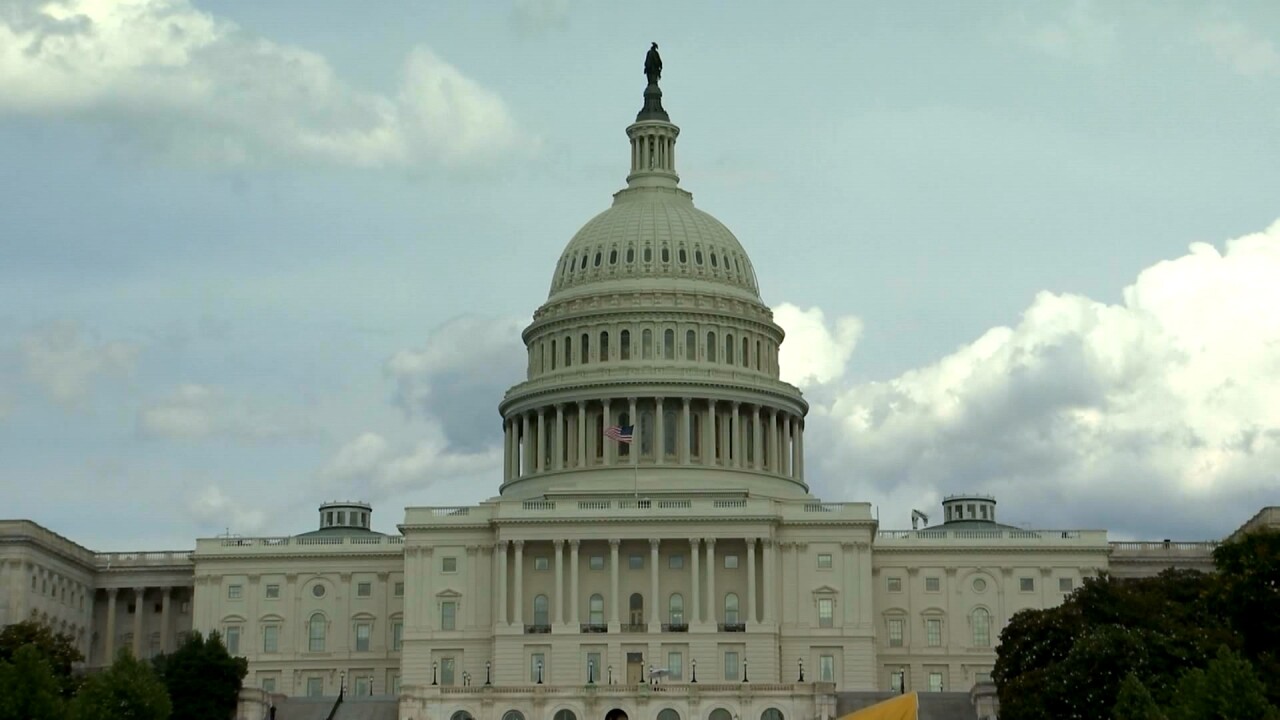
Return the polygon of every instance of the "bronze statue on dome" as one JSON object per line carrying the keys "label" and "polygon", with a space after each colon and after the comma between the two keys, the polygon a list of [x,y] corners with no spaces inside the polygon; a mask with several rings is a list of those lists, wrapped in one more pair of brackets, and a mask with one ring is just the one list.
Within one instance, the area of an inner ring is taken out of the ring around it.
{"label": "bronze statue on dome", "polygon": [[644,67],[644,72],[650,85],[656,85],[661,76],[662,66],[662,61],[658,49],[657,43],[653,42],[646,56]]}

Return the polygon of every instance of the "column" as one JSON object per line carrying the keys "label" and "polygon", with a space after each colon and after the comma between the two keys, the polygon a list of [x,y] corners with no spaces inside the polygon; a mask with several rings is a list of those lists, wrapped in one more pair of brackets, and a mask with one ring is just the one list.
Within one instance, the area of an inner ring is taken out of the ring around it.
{"label": "column", "polygon": [[[418,575],[421,579],[421,587],[415,588],[416,602],[415,618],[420,622],[423,629],[430,630],[437,616],[433,602],[433,576],[434,570],[433,559],[434,547],[420,547],[418,553]],[[505,613],[506,594],[501,597]]]}
{"label": "column", "polygon": [[133,646],[132,650],[135,658],[142,658],[143,615],[145,611],[145,588],[138,587],[133,589],[134,596],[135,610],[133,622]]}
{"label": "column", "polygon": [[843,603],[843,624],[847,627],[852,627],[856,621],[854,615],[855,605],[854,596],[855,592],[854,581],[855,574],[858,572],[859,558],[856,544],[852,542],[842,542],[840,546],[842,551],[842,571],[844,575],[842,585]]}
{"label": "column", "polygon": [[629,451],[630,464],[634,466],[638,464],[642,440],[641,435],[642,430],[637,412],[637,398],[633,397],[628,399],[629,405],[629,421],[633,427],[633,441]]}
{"label": "column", "polygon": [[540,473],[546,471],[546,454],[545,409],[539,408],[537,412],[537,424],[534,461],[534,471]]}
{"label": "column", "polygon": [[655,464],[663,464],[665,460],[665,432],[664,399],[658,396],[655,400],[655,436],[653,442]]}
{"label": "column", "polygon": [[769,432],[768,447],[769,445],[769,458],[770,460],[768,470],[775,473],[781,473],[781,465],[779,455],[778,428],[778,410],[774,409],[770,411],[768,428]]}
{"label": "column", "polygon": [[690,419],[691,417],[690,400],[689,396],[682,398],[682,418],[677,435],[678,460],[679,464],[684,465],[689,464],[691,455],[690,438],[691,434]]}
{"label": "column", "polygon": [[521,465],[521,475],[527,475],[532,473],[533,461],[533,455],[531,445],[531,441],[532,437],[530,425],[530,418],[528,413],[521,413],[522,430],[521,435],[521,452],[523,461]]}
{"label": "column", "polygon": [[507,615],[508,593],[507,581],[508,571],[507,567],[508,563],[507,541],[503,540],[494,545],[498,560],[498,590],[497,594],[498,598],[497,619],[500,625],[507,625]]}
{"label": "column", "polygon": [[773,592],[775,585],[775,559],[774,550],[775,544],[771,538],[763,538],[762,542],[763,548],[763,565],[764,585],[762,589],[761,598],[764,622],[772,624],[775,620],[775,603],[773,597]]}
{"label": "column", "polygon": [[739,416],[740,402],[734,401],[731,405],[730,433],[731,439],[729,446],[731,449],[732,466],[738,468],[743,466],[742,460],[743,452],[741,441],[740,423]]}
{"label": "column", "polygon": [[579,586],[579,540],[575,539],[570,541],[570,588],[571,592],[570,599],[570,623],[575,626],[580,624],[579,608],[578,607],[580,591]]}
{"label": "column", "polygon": [[565,422],[564,407],[562,403],[555,406],[555,421],[553,469],[559,471],[564,467],[564,457],[567,453],[567,445],[565,429]]}
{"label": "column", "polygon": [[704,465],[710,466],[715,464],[715,449],[718,441],[715,431],[715,423],[716,401],[709,399],[707,402],[707,409],[706,416],[704,420],[704,431],[702,435],[703,447],[701,452]]}
{"label": "column", "polygon": [[747,568],[747,617],[749,622],[753,624],[757,623],[756,601],[757,591],[755,558],[756,538],[747,538],[747,552],[746,556]]}
{"label": "column", "polygon": [[[603,436],[598,440],[603,444],[602,453],[603,465],[608,466],[613,465],[614,451],[616,444]],[[605,398],[602,402],[602,425],[606,429],[612,425],[611,401]]]}
{"label": "column", "polygon": [[789,468],[789,476],[795,479],[798,475],[797,448],[796,437],[798,433],[798,420],[794,415],[788,418],[787,429],[787,438],[789,450],[790,465]]}
{"label": "column", "polygon": [[764,449],[762,445],[762,407],[756,406],[753,416],[752,426],[754,458],[753,466],[756,471],[764,470],[763,465]]}
{"label": "column", "polygon": [[584,400],[577,403],[578,416],[577,421],[577,429],[578,433],[576,466],[581,468],[587,466],[587,446],[586,441],[587,421],[586,404]]}
{"label": "column", "polygon": [[611,561],[610,565],[611,575],[609,620],[608,621],[610,625],[615,627],[619,624],[618,613],[619,573],[619,547],[620,541],[616,539],[609,539]]}
{"label": "column", "polygon": [[170,616],[171,594],[172,587],[160,587],[162,604],[161,615],[160,642],[160,652],[165,653],[170,652]]}
{"label": "column", "polygon": [[510,481],[511,477],[511,464],[510,460],[511,454],[511,427],[509,421],[504,418],[503,424],[504,430],[503,459],[504,457],[503,478],[504,484]]}
{"label": "column", "polygon": [[716,608],[715,575],[716,568],[715,557],[715,538],[705,538],[707,567],[706,571],[707,583],[707,612],[705,617],[708,622],[715,624],[719,615]]}
{"label": "column", "polygon": [[524,624],[523,603],[523,540],[514,540],[515,556],[514,560],[515,564],[513,586],[513,612],[515,624],[522,628]]}
{"label": "column", "polygon": [[553,540],[553,547],[555,555],[555,581],[554,598],[555,606],[554,623],[563,625],[565,618],[563,596],[564,579],[563,570],[563,546],[564,540]]}
{"label": "column", "polygon": [[691,602],[689,624],[701,623],[702,611],[700,603],[700,590],[701,580],[699,571],[700,561],[700,540],[696,538],[690,538],[691,578]]}
{"label": "column", "polygon": [[660,595],[659,580],[659,539],[650,539],[651,597],[649,619],[649,632],[655,632],[660,630],[659,599]]}
{"label": "column", "polygon": [[797,420],[797,429],[796,442],[797,446],[796,457],[796,465],[797,469],[795,473],[796,479],[803,481],[804,477],[804,447],[803,442],[804,420],[801,418]]}
{"label": "column", "polygon": [[118,588],[106,588],[107,601],[106,635],[104,646],[104,662],[108,665],[114,662],[115,656],[116,625]]}

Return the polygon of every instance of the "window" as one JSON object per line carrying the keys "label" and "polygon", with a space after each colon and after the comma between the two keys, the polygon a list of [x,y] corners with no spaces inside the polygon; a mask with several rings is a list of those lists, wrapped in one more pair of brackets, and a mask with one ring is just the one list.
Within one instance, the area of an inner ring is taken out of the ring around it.
{"label": "window", "polygon": [[819,677],[821,682],[835,682],[834,659],[834,655],[821,655],[819,659]]}
{"label": "window", "polygon": [[589,682],[598,682],[601,674],[601,652],[588,652],[586,657],[587,661],[585,669],[587,673]]}
{"label": "window", "polygon": [[668,670],[668,677],[673,680],[682,680],[682,674],[683,660],[681,652],[668,652],[666,669]]}
{"label": "window", "polygon": [[307,688],[307,696],[312,697],[318,697],[323,695],[323,677],[308,677],[306,686]]}
{"label": "window", "polygon": [[532,653],[530,656],[530,682],[536,683],[543,677],[546,670],[545,659],[544,653]]}
{"label": "window", "polygon": [[354,694],[357,696],[372,696],[372,678],[366,676],[364,677],[355,677]]}
{"label": "window", "polygon": [[991,683],[991,671],[975,671],[974,675],[975,683]]}
{"label": "window", "polygon": [[261,684],[261,689],[267,693],[274,693],[276,690],[276,679],[273,677],[267,677],[262,679]]}
{"label": "window", "polygon": [[684,565],[684,557],[680,554],[674,554],[669,557],[668,563],[669,565],[669,569],[683,569]]}
{"label": "window", "polygon": [[604,625],[603,602],[603,597],[599,594],[594,594],[589,598],[588,609],[588,622],[593,625]]}
{"label": "window", "polygon": [[589,335],[585,333],[581,335],[579,352],[580,364],[585,364],[588,362],[589,350]]}
{"label": "window", "polygon": [[733,363],[733,335],[724,335],[724,361],[732,366]]}
{"label": "window", "polygon": [[604,556],[598,555],[589,556],[589,570],[603,570],[605,565]]}
{"label": "window", "polygon": [[895,618],[888,621],[888,638],[890,647],[903,647],[903,627],[904,623],[902,619]]}
{"label": "window", "polygon": [[666,708],[658,713],[657,720],[681,720],[679,713],[675,710],[670,708]]}
{"label": "window", "polygon": [[678,250],[678,260],[680,264],[687,264],[687,253],[684,247]]}
{"label": "window", "polygon": [[577,716],[570,709],[561,709],[553,716],[553,720],[577,720]]}
{"label": "window", "polygon": [[395,597],[403,597],[404,593],[404,589],[405,585],[403,581],[398,581],[394,583],[393,590]]}
{"label": "window", "polygon": [[941,641],[942,631],[941,627],[942,625],[941,619],[935,618],[926,619],[926,629],[927,643],[929,647],[940,647],[942,643]]}
{"label": "window", "polygon": [[742,340],[742,349],[740,362],[743,367],[748,367],[749,364],[748,359],[749,343],[748,339],[744,337]]}
{"label": "window", "polygon": [[663,340],[663,358],[669,360],[673,360],[675,355],[675,334],[673,329],[668,329],[664,331]]}
{"label": "window", "polygon": [[368,652],[370,649],[370,641],[371,625],[368,623],[358,623],[355,628],[355,650],[358,652]]}
{"label": "window", "polygon": [[644,329],[642,332],[642,351],[641,358],[647,360],[653,358],[653,337],[651,329]]}
{"label": "window", "polygon": [[268,625],[263,627],[263,653],[274,653],[278,652],[278,645],[279,627],[275,625]]}
{"label": "window", "polygon": [[313,596],[317,598],[321,598],[325,596],[326,592],[326,588],[323,584],[317,583],[312,588],[312,592]]}
{"label": "window", "polygon": [[638,593],[632,593],[629,598],[629,606],[630,624],[635,625],[641,625],[645,624],[644,606],[644,600],[642,595]]}
{"label": "window", "polygon": [[[770,708],[760,714],[760,720],[787,720],[782,716],[782,711],[777,708]],[[728,268],[729,261],[725,260],[724,264]]]}
{"label": "window", "polygon": [[739,601],[738,596],[734,593],[729,593],[725,596],[724,607],[724,623],[730,625],[739,623]]}
{"label": "window", "polygon": [[887,588],[889,592],[902,592],[902,579],[899,577],[889,577],[887,580]]}
{"label": "window", "polygon": [[310,618],[308,624],[308,650],[311,652],[324,652],[326,641],[326,621],[324,617],[321,613],[315,613]]}
{"label": "window", "polygon": [[602,331],[600,334],[599,348],[598,349],[599,362],[607,362],[610,353],[609,342],[609,335],[607,331]]}
{"label": "window", "polygon": [[539,594],[533,598],[533,624],[543,626],[550,624],[549,623],[548,600],[547,596],[543,594]]}
{"label": "window", "polygon": [[371,582],[359,582],[357,585],[357,597],[371,597]]}
{"label": "window", "polygon": [[817,567],[820,569],[831,569],[833,566],[833,558],[831,554],[827,553],[817,555]]}
{"label": "window", "polygon": [[738,671],[739,667],[738,652],[734,651],[726,651],[724,655],[724,680],[735,681],[739,679]]}
{"label": "window", "polygon": [[545,571],[549,570],[549,558],[545,556],[538,556],[534,558],[534,571]]}
{"label": "window", "polygon": [[398,696],[401,692],[401,678],[399,674],[395,674],[391,676],[390,686],[392,694]]}
{"label": "window", "polygon": [[936,577],[926,577],[925,582],[925,588],[926,592],[940,592],[940,578]]}
{"label": "window", "polygon": [[737,569],[739,566],[739,556],[732,554],[726,554],[724,557],[724,567],[727,569]]}
{"label": "window", "polygon": [[451,686],[455,684],[455,659],[452,657],[444,657],[440,659],[440,684],[444,686]]}
{"label": "window", "polygon": [[683,596],[678,593],[673,593],[669,599],[669,623],[672,625],[683,625],[685,622],[683,612]]}
{"label": "window", "polygon": [[442,572],[447,573],[453,573],[457,571],[457,557],[451,556],[442,557]]}
{"label": "window", "polygon": [[235,600],[241,599],[242,595],[242,585],[238,584],[232,584],[227,586],[227,595],[228,599]]}
{"label": "window", "polygon": [[975,592],[980,593],[986,592],[987,585],[986,580],[982,578],[976,578],[973,582],[972,586]]}
{"label": "window", "polygon": [[452,601],[446,601],[441,604],[441,630],[451,631],[456,629],[456,621],[457,603]]}
{"label": "window", "polygon": [[644,568],[644,555],[629,555],[629,568],[635,570]]}
{"label": "window", "polygon": [[929,672],[929,688],[930,692],[943,692],[943,674],[940,672]]}
{"label": "window", "polygon": [[985,608],[976,608],[971,615],[971,622],[973,634],[973,647],[990,647],[990,614]]}
{"label": "window", "polygon": [[714,332],[708,332],[706,339],[706,355],[705,359],[709,362],[716,362],[716,338]]}
{"label": "window", "polygon": [[280,595],[280,586],[277,584],[269,584],[265,586],[265,595],[266,599],[279,599]]}
{"label": "window", "polygon": [[1069,593],[1073,591],[1073,578],[1059,578],[1059,588],[1060,592]]}
{"label": "window", "polygon": [[392,651],[401,651],[403,644],[403,622],[396,622],[392,624]]}
{"label": "window", "polygon": [[696,355],[697,345],[695,332],[691,330],[686,331],[685,344],[685,359],[688,361],[692,361],[696,360]]}
{"label": "window", "polygon": [[819,598],[818,604],[819,627],[825,628],[829,628],[833,627],[833,616],[834,598]]}
{"label": "window", "polygon": [[1028,577],[1023,577],[1019,579],[1020,592],[1034,592],[1035,587],[1034,578]]}
{"label": "window", "polygon": [[564,367],[571,367],[572,363],[572,354],[571,337],[567,336],[563,340],[564,362]]}
{"label": "window", "polygon": [[619,337],[620,360],[630,360],[630,334],[629,330],[621,330]]}
{"label": "window", "polygon": [[229,626],[225,628],[224,637],[225,645],[229,654],[235,656],[240,654],[240,647],[241,628],[238,626]]}

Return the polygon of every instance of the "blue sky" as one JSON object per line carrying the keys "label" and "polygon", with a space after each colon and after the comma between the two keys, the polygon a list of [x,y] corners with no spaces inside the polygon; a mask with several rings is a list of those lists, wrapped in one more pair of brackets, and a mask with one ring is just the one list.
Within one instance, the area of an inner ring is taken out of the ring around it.
{"label": "blue sky", "polygon": [[645,6],[548,0],[495,3],[192,2],[185,0],[0,0],[0,309],[0,515],[29,517],[97,549],[180,547],[217,532],[284,534],[310,529],[316,503],[335,496],[372,499],[379,527],[390,530],[406,504],[472,503],[497,491],[498,397],[524,370],[518,332],[544,297],[561,246],[622,187],[628,157],[623,130],[640,104],[642,55],[652,39],[663,48],[665,105],[682,129],[678,159],[684,188],[736,233],[756,265],[764,296],[789,332],[783,370],[811,399],[808,471],[823,498],[875,502],[885,527],[906,526],[910,507],[935,512],[943,494],[977,491],[998,494],[1003,520],[1045,527],[1103,527],[1122,537],[1221,537],[1266,503],[1276,504],[1280,433],[1279,227],[1280,5],[1257,3],[652,3]]}

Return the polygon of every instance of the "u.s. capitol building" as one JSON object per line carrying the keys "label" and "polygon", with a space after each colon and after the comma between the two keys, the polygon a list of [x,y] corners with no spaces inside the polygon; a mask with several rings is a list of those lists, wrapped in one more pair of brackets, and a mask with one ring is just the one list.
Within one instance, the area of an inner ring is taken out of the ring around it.
{"label": "u.s. capitol building", "polygon": [[[741,244],[722,223],[696,207],[676,173],[678,127],[667,116],[656,81],[649,83],[637,121],[627,127],[629,174],[610,207],[586,223],[567,245],[552,269],[549,295],[522,335],[528,351],[527,375],[501,400],[504,470],[497,497],[470,507],[407,507],[398,537],[371,531],[371,507],[359,502],[324,503],[316,530],[289,537],[198,538],[194,552],[94,553],[27,520],[0,521],[0,624],[35,618],[75,637],[90,666],[102,666],[122,647],[144,657],[172,649],[187,630],[220,631],[232,651],[249,659],[248,685],[284,707],[285,696],[398,696],[400,718],[523,720],[797,718],[832,717],[838,692],[879,690],[964,691],[989,679],[998,632],[1017,610],[1051,606],[1097,572],[1144,575],[1172,565],[1209,568],[1212,542],[1112,543],[1104,530],[1026,530],[998,523],[994,498],[956,495],[943,502],[941,522],[910,530],[881,530],[866,502],[825,502],[810,494],[805,472],[805,399],[778,377],[783,332],[760,297],[755,269]],[[1268,507],[1249,523],[1275,524],[1280,512]]]}

